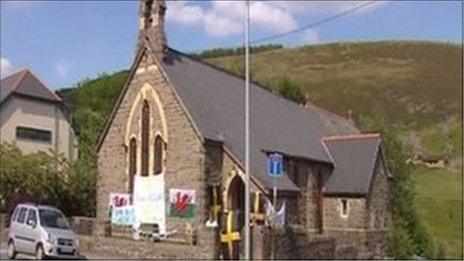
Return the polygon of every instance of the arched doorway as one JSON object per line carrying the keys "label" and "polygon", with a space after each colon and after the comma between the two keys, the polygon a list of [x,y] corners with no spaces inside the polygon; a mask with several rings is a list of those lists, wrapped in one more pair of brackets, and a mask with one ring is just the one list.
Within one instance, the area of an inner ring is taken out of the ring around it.
{"label": "arched doorway", "polygon": [[240,210],[240,213],[244,213],[245,199],[245,187],[243,182],[240,176],[236,175],[231,182],[229,186],[228,193],[228,209],[234,211]]}

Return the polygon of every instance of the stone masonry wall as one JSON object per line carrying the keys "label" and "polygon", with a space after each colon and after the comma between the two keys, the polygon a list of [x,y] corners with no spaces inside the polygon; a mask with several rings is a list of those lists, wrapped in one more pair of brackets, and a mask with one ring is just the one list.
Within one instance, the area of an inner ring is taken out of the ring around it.
{"label": "stone masonry wall", "polygon": [[[391,197],[389,187],[389,181],[381,158],[379,157],[377,161],[371,186],[372,190],[368,194],[367,199],[363,197],[359,198],[324,197],[324,233],[337,239],[337,248],[356,248],[362,253],[373,258],[384,258],[387,245],[387,232],[391,222]],[[342,217],[341,213],[342,209],[341,199],[346,199],[348,206],[347,217]]]}
{"label": "stone masonry wall", "polygon": [[336,229],[338,230],[343,229],[365,229],[366,227],[367,214],[366,201],[364,198],[342,198],[347,200],[347,217],[342,217],[341,213],[342,211],[342,207],[341,198],[335,197],[324,197],[324,214],[323,229],[324,231]]}
{"label": "stone masonry wall", "polygon": [[367,206],[368,204],[369,213],[367,222],[370,229],[377,230],[386,230],[389,226],[391,218],[391,198],[390,193],[389,182],[382,160],[379,158],[376,165],[376,168],[372,185],[372,190],[368,199]]}
{"label": "stone masonry wall", "polygon": [[205,228],[196,245],[191,245],[167,243],[154,243],[146,241],[137,241],[115,238],[79,236],[81,252],[90,252],[104,254],[110,254],[114,256],[119,256],[122,260],[127,259],[160,259],[164,260],[173,259],[184,259],[188,260],[197,259],[201,259],[210,260],[215,258],[214,254],[213,256],[215,244],[208,239],[214,237],[214,231],[210,229]]}
{"label": "stone masonry wall", "polygon": [[[153,59],[146,53],[139,65],[119,108],[117,108],[116,114],[105,138],[98,154],[98,169],[99,173],[97,187],[97,217],[100,222],[108,218],[107,213],[107,205],[110,192],[123,192],[128,191],[128,161],[125,144],[126,126],[134,101],[143,86],[148,83],[158,95],[164,112],[164,116],[155,105],[150,108],[152,114],[150,144],[151,150],[148,158],[153,159],[152,149],[154,137],[157,132],[163,133],[159,118],[165,116],[167,127],[167,144],[165,158],[165,189],[166,215],[169,215],[168,204],[170,188],[191,189],[196,189],[197,212],[195,219],[189,220],[167,218],[167,230],[184,227],[189,222],[195,227],[204,222],[205,181],[204,170],[204,151],[203,146],[192,125],[177,98],[171,86],[167,83],[158,67],[154,64]],[[132,123],[131,132],[136,132],[139,126]],[[140,109],[135,109],[136,114],[133,119],[137,122]],[[154,167],[151,162],[150,170]]]}

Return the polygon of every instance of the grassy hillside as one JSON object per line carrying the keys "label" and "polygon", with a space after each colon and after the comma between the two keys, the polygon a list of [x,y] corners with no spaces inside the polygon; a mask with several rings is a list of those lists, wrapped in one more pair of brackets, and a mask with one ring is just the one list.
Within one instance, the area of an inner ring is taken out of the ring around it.
{"label": "grassy hillside", "polygon": [[[423,42],[399,42],[340,43],[306,46],[290,49],[280,49],[256,54],[251,57],[251,69],[253,77],[256,81],[275,88],[279,79],[287,75],[305,90],[310,101],[329,109],[341,115],[347,115],[347,110],[352,109],[355,114],[375,112],[384,116],[392,123],[403,122],[413,127],[417,127],[445,120],[450,115],[455,115],[461,111],[460,99],[462,90],[461,57],[462,50],[459,45],[451,44]],[[243,67],[243,56],[229,56],[206,60],[220,67],[239,73]]]}
{"label": "grassy hillside", "polygon": [[458,171],[434,170],[430,170],[423,168],[417,168],[414,174],[417,196],[416,203],[418,212],[421,219],[424,220],[427,227],[434,237],[436,242],[436,247],[444,246],[446,256],[450,258],[463,258],[462,242],[463,234],[463,210],[462,187],[463,175]]}

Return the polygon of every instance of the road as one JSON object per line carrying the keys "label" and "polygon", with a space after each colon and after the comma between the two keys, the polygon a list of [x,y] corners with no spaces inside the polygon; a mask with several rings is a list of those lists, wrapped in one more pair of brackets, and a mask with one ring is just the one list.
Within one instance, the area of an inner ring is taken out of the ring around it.
{"label": "road", "polygon": [[[93,253],[85,253],[82,255],[82,259],[95,260],[99,260],[103,259],[108,260],[116,260],[120,259],[121,260],[126,260],[126,258],[102,255]],[[7,249],[0,249],[0,260],[7,260],[8,258],[7,253]],[[16,258],[17,259],[22,259],[31,260],[36,258],[33,256],[18,254]]]}

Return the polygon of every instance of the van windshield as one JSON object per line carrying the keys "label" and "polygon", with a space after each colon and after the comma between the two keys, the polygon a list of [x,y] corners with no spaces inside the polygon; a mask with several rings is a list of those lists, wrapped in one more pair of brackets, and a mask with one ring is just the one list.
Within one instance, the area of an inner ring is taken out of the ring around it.
{"label": "van windshield", "polygon": [[45,227],[54,228],[65,229],[69,229],[70,227],[68,223],[66,218],[61,212],[53,210],[41,209],[40,211],[39,209],[40,222],[41,226]]}

